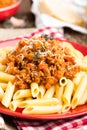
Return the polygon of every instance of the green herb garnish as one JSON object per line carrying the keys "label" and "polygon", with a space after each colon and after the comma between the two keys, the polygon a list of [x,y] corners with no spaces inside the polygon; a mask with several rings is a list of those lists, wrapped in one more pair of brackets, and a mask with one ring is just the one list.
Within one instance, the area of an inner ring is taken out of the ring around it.
{"label": "green herb garnish", "polygon": [[41,37],[45,39],[47,41],[49,38],[47,34],[42,34]]}
{"label": "green herb garnish", "polygon": [[40,52],[38,51],[36,52],[35,53],[34,61],[38,61],[38,60],[40,57]]}
{"label": "green herb garnish", "polygon": [[50,39],[51,40],[55,39],[54,38],[54,34],[51,34]]}

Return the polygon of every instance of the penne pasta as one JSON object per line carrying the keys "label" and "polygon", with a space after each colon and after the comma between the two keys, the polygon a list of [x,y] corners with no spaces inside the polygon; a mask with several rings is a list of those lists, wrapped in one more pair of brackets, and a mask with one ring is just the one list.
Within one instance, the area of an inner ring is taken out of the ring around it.
{"label": "penne pasta", "polygon": [[71,109],[71,105],[63,105],[62,107],[62,111],[61,109],[62,113],[64,113],[70,110]]}
{"label": "penne pasta", "polygon": [[38,96],[39,92],[39,87],[37,83],[33,82],[32,84],[31,82],[30,88],[31,86],[31,91],[32,97],[36,98]]}
{"label": "penne pasta", "polygon": [[86,89],[80,101],[79,100],[79,105],[82,105],[86,103],[87,101],[87,87]]}
{"label": "penne pasta", "polygon": [[7,83],[0,83],[0,87],[5,91],[7,87]]}
{"label": "penne pasta", "polygon": [[85,74],[86,74],[86,73],[82,71],[76,74],[74,80],[73,78],[74,88],[74,94],[77,89],[80,83],[80,82]]}
{"label": "penne pasta", "polygon": [[72,106],[72,110],[73,109],[78,105],[79,105],[79,101],[82,99],[82,95],[83,96],[85,91],[87,87],[87,74],[85,74],[79,84],[77,90],[76,89],[74,96],[73,94],[72,104],[71,102]]}
{"label": "penne pasta", "polygon": [[69,110],[71,107],[71,100],[73,92],[74,86],[74,85],[72,81],[68,79],[67,81],[67,85],[65,87],[62,100],[63,100],[63,105],[62,112],[64,112],[69,111]]}
{"label": "penne pasta", "polygon": [[6,58],[7,53],[12,50],[12,47],[10,46],[8,47],[6,47],[0,48],[0,63],[2,63],[2,61],[5,57]]}
{"label": "penne pasta", "polygon": [[15,100],[11,101],[9,105],[9,109],[13,111],[17,111],[16,110],[19,106],[19,105],[22,101],[20,98],[19,100]]}
{"label": "penne pasta", "polygon": [[8,107],[12,99],[15,88],[15,86],[10,82],[9,81],[5,92],[2,99],[1,103],[6,107]]}
{"label": "penne pasta", "polygon": [[26,100],[22,101],[19,105],[20,108],[24,108],[30,106],[53,106],[58,104],[59,102],[60,101],[56,98],[49,98],[45,99],[43,98],[41,99],[34,99]]}
{"label": "penne pasta", "polygon": [[83,60],[80,61],[79,59],[77,62],[77,65],[79,65],[81,69],[82,70],[87,72],[87,64],[83,62]]}
{"label": "penne pasta", "polygon": [[56,106],[30,106],[25,108],[22,112],[24,114],[47,114],[60,113],[61,111],[61,107],[63,106],[59,105],[54,105]]}
{"label": "penne pasta", "polygon": [[1,64],[0,62],[0,71],[5,71],[6,66]]}
{"label": "penne pasta", "polygon": [[4,48],[0,48],[0,56],[1,58],[5,58],[6,56],[6,51],[5,53]]}
{"label": "penne pasta", "polygon": [[62,77],[59,81],[59,85],[62,87],[63,87],[67,84],[67,80],[66,77]]}
{"label": "penne pasta", "polygon": [[55,92],[55,86],[52,86],[52,87],[48,89],[43,97],[44,98],[52,98]]}
{"label": "penne pasta", "polygon": [[[77,86],[78,86],[80,82],[84,75],[85,74],[87,74],[85,72],[81,71],[76,74],[74,79],[73,80],[73,81],[76,87]],[[76,91],[76,88],[75,89]]]}
{"label": "penne pasta", "polygon": [[38,99],[43,98],[44,95],[46,91],[46,88],[42,85],[40,85],[39,88],[39,92],[37,96]]}
{"label": "penne pasta", "polygon": [[0,72],[0,81],[7,82],[11,81],[11,83],[14,79],[14,76],[10,74],[4,72]]}
{"label": "penne pasta", "polygon": [[25,98],[32,97],[31,90],[30,89],[26,89],[24,90],[18,90],[14,93],[13,100],[21,99]]}
{"label": "penne pasta", "polygon": [[65,87],[62,99],[63,101],[64,106],[70,106],[72,94],[73,93],[74,85],[72,81],[68,79],[67,84]]}
{"label": "penne pasta", "polygon": [[3,89],[0,87],[0,102],[2,100],[4,93]]}
{"label": "penne pasta", "polygon": [[83,59],[84,63],[86,63],[87,65],[87,55],[83,57],[85,58]]}
{"label": "penne pasta", "polygon": [[7,46],[9,47],[5,47],[1,48],[3,52],[7,54],[9,52],[14,48],[11,46]]}
{"label": "penne pasta", "polygon": [[57,97],[62,104],[62,97],[64,89],[64,87],[63,86],[59,86],[58,82],[55,86],[55,97],[56,99]]}
{"label": "penne pasta", "polygon": [[66,42],[63,42],[64,46],[65,46],[70,49],[70,51],[71,55],[75,57],[77,61],[78,60],[80,56],[80,59],[83,59],[84,57],[82,53],[73,47],[70,43]]}

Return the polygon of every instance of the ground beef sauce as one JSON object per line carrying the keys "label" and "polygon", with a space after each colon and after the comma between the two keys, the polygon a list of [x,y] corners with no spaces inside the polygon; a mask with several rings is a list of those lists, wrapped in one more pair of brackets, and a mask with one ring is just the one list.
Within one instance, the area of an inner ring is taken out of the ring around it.
{"label": "ground beef sauce", "polygon": [[0,0],[0,8],[2,8],[10,6],[16,3],[18,0]]}
{"label": "ground beef sauce", "polygon": [[46,35],[43,36],[30,39],[22,39],[18,44],[15,50],[8,53],[7,57],[6,58],[3,62],[3,64],[7,65],[6,71],[7,73],[15,75],[15,85],[20,89],[22,89],[29,88],[29,87],[32,82],[36,82],[39,84],[43,84],[47,89],[49,88],[56,83],[59,82],[59,79],[64,76],[67,78],[72,79],[76,73],[80,70],[79,66],[76,65],[74,57],[73,58],[70,54],[70,50],[68,48],[64,47],[63,43],[59,41],[54,39],[51,35],[51,37],[49,37]]}

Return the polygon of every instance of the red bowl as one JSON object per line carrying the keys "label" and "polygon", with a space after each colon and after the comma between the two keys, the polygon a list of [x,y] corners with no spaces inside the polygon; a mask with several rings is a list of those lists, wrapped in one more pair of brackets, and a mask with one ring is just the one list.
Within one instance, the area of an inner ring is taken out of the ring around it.
{"label": "red bowl", "polygon": [[16,13],[20,6],[21,2],[21,0],[17,0],[19,1],[14,4],[10,6],[6,7],[0,9],[0,21],[2,21],[10,17]]}

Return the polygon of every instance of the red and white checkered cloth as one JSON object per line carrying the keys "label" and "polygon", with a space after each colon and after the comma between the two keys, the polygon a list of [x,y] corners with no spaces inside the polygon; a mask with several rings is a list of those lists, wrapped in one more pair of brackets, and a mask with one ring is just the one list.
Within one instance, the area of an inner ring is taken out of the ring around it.
{"label": "red and white checkered cloth", "polygon": [[63,29],[61,28],[47,27],[42,28],[35,29],[35,31],[34,31],[29,34],[22,36],[23,35],[19,36],[5,40],[0,40],[0,43],[7,41],[5,42],[9,41],[8,42],[12,40],[20,40],[22,38],[29,38],[27,39],[37,36],[41,36],[42,34],[46,34],[50,36],[50,35],[54,35],[56,39],[66,40],[65,39],[63,35]]}
{"label": "red and white checkered cloth", "polygon": [[74,118],[62,119],[58,120],[60,119],[56,120],[27,120],[23,119],[15,118],[14,122],[18,130],[87,130],[87,115],[78,117]]}
{"label": "red and white checkered cloth", "polygon": [[41,28],[37,29],[28,35],[24,36],[25,38],[29,38],[37,36],[41,36],[43,34],[54,35],[56,39],[66,40],[64,39],[66,38],[64,38],[62,29],[59,29],[51,27],[43,27],[45,28]]}

